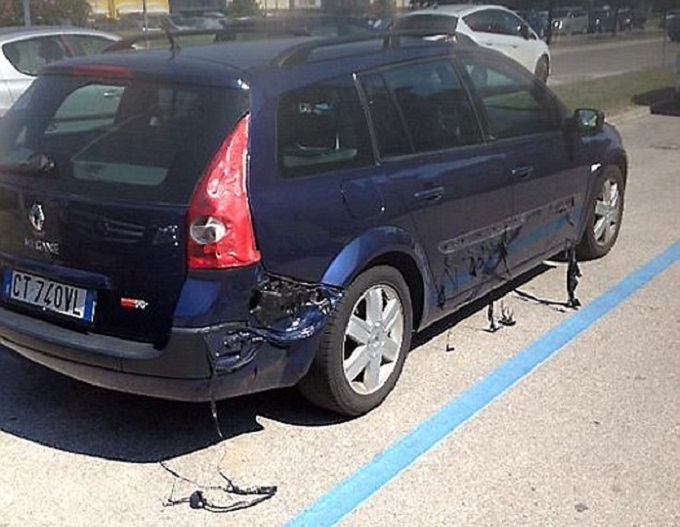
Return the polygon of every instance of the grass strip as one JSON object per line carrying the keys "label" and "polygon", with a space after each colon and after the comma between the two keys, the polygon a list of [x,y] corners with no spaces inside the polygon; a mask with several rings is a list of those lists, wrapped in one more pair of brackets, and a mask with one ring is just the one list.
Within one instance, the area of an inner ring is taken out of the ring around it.
{"label": "grass strip", "polygon": [[656,68],[593,79],[550,87],[570,109],[583,108],[595,108],[603,110],[606,114],[611,115],[641,106],[651,107],[669,100],[674,96],[674,84],[672,68],[668,66]]}

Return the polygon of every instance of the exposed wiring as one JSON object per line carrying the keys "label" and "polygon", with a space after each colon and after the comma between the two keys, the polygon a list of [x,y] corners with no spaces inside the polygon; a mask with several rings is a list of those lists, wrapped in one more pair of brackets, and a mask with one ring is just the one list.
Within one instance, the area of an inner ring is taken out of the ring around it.
{"label": "exposed wiring", "polygon": [[[277,492],[277,486],[254,486],[242,488],[238,486],[218,468],[218,472],[225,483],[220,485],[202,485],[193,480],[185,477],[169,467],[164,462],[160,462],[161,467],[175,478],[169,495],[163,503],[164,508],[188,503],[191,509],[202,509],[212,512],[231,512],[252,507],[274,497]],[[176,498],[175,493],[176,484],[178,480],[188,483],[198,488],[188,496]],[[245,497],[250,497],[251,499],[233,501],[227,504],[220,504],[217,499],[221,495],[227,495]],[[209,497],[208,493],[218,493],[217,497]]]}

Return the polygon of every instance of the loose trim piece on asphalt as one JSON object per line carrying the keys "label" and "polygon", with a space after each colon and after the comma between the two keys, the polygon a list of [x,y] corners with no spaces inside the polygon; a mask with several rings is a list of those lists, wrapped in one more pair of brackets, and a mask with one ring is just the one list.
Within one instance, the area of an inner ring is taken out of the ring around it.
{"label": "loose trim piece on asphalt", "polygon": [[439,444],[458,428],[561,349],[680,259],[680,242],[676,242],[660,255],[627,277],[607,292],[589,304],[513,358],[506,362],[384,451],[289,522],[288,527],[312,526],[317,527],[334,525],[341,520],[412,464],[421,456]]}

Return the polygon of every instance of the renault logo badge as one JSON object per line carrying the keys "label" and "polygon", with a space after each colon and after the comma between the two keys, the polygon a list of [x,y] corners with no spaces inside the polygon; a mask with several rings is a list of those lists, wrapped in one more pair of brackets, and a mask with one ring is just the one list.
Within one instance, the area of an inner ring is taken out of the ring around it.
{"label": "renault logo badge", "polygon": [[41,203],[35,202],[32,206],[30,210],[28,215],[28,219],[33,228],[38,232],[42,232],[44,227],[45,217]]}

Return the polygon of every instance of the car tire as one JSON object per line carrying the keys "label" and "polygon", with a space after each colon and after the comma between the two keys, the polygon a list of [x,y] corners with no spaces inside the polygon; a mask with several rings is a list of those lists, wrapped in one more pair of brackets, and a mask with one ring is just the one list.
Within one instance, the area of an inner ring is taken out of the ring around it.
{"label": "car tire", "polygon": [[577,248],[577,255],[580,260],[589,260],[599,258],[607,254],[611,249],[617,240],[620,230],[624,206],[625,184],[621,170],[616,165],[609,165],[605,169],[598,183],[596,191],[588,204],[588,214],[585,230]]}
{"label": "car tire", "polygon": [[542,82],[546,83],[548,78],[549,72],[549,62],[548,58],[544,55],[539,58],[536,64],[535,69],[535,76],[541,80]]}
{"label": "car tire", "polygon": [[406,356],[410,347],[412,326],[412,309],[409,289],[402,275],[394,268],[387,266],[378,266],[369,269],[358,276],[351,284],[330,316],[324,329],[318,351],[308,372],[298,385],[299,390],[313,404],[347,416],[356,416],[364,414],[380,405],[394,387],[401,373]]}

